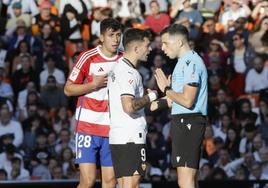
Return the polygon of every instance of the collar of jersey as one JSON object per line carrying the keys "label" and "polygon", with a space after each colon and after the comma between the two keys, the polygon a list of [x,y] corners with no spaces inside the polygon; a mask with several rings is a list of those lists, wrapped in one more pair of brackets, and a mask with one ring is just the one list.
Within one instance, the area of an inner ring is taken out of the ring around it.
{"label": "collar of jersey", "polygon": [[123,61],[128,65],[133,68],[136,69],[134,65],[127,59],[126,58],[122,58],[122,62]]}

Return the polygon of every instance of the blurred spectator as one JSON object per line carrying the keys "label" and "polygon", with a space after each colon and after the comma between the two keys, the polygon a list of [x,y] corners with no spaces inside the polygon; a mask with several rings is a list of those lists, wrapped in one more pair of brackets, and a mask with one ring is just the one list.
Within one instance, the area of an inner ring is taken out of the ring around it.
{"label": "blurred spectator", "polygon": [[260,20],[266,16],[268,16],[267,14],[268,12],[268,2],[264,0],[258,2],[257,3],[254,8],[251,15],[252,18],[257,21]]}
{"label": "blurred spectator", "polygon": [[18,121],[10,119],[12,118],[12,117],[11,113],[6,105],[2,105],[1,107],[0,116],[0,136],[4,135],[10,133],[8,134],[13,134],[14,136],[13,144],[17,147],[18,147],[22,144],[23,138],[23,133],[21,125]]}
{"label": "blurred spectator", "polygon": [[218,41],[223,41],[224,37],[223,33],[216,31],[216,22],[213,18],[205,20],[201,27],[202,27],[201,31],[200,32],[197,41],[196,39],[196,43],[198,51],[204,52],[208,52],[207,51],[210,46],[211,45],[207,45],[210,44],[213,39],[215,39]]}
{"label": "blurred spectator", "polygon": [[48,130],[47,129],[46,124],[43,123],[42,119],[37,116],[38,117],[32,117],[32,118],[28,120],[29,124],[25,124],[24,131],[24,138],[23,145],[25,153],[28,154],[33,150],[39,148],[43,148],[47,147],[47,138],[46,140]]}
{"label": "blurred spectator", "polygon": [[92,12],[92,8],[93,4],[92,5],[92,0],[88,1],[89,0],[79,0],[75,1],[71,0],[61,0],[59,6],[59,15],[60,17],[63,13],[64,15],[64,10],[67,4],[71,5],[76,10],[79,16],[79,19],[80,21],[82,17],[84,19],[90,16]]}
{"label": "blurred spectator", "polygon": [[199,180],[206,180],[209,176],[210,175],[213,168],[211,164],[210,163],[206,163],[202,165],[199,172],[199,177],[198,175]]}
{"label": "blurred spectator", "polygon": [[252,165],[251,172],[251,173],[249,177],[249,180],[267,180],[268,178],[268,176],[267,175],[263,173],[261,164],[257,162],[256,162]]}
{"label": "blurred spectator", "polygon": [[[186,17],[181,17],[178,19],[177,19],[175,23],[178,24],[180,24],[186,27],[189,33],[189,38],[192,39],[196,40],[196,37],[197,39],[199,33],[197,32],[199,31],[198,28],[192,26],[189,18],[185,16]],[[186,0],[188,1],[190,0]]]}
{"label": "blurred spectator", "polygon": [[237,87],[234,89],[230,88],[235,94],[237,96],[244,94],[245,82],[245,75],[247,71],[251,68],[252,64],[252,60],[254,57],[255,53],[252,48],[247,48],[244,41],[243,36],[240,34],[234,34],[232,38],[233,43],[234,47],[235,48],[230,57],[229,62],[228,62],[230,67],[229,69],[230,73],[226,73],[230,75],[230,76],[234,86]]}
{"label": "blurred spectator", "polygon": [[249,123],[247,124],[246,124],[244,129],[245,131],[245,137],[242,138],[240,142],[239,149],[240,155],[243,156],[244,156],[244,154],[248,152],[252,152],[253,154],[253,140],[255,136],[256,132],[256,128],[254,124],[250,123]]}
{"label": "blurred spectator", "polygon": [[95,37],[93,36],[99,37],[100,35],[100,22],[105,19],[111,17],[112,17],[112,13],[113,13],[111,9],[106,7],[105,8],[101,7],[97,7],[93,12],[93,19],[91,23],[91,37]]}
{"label": "blurred spectator", "polygon": [[21,67],[21,68],[15,71],[12,75],[12,85],[15,95],[15,97],[17,97],[19,92],[25,89],[29,81],[30,83],[30,81],[34,82],[37,86],[38,82],[36,74],[36,73],[31,65],[31,57],[29,54],[25,54],[20,57]]}
{"label": "blurred spectator", "polygon": [[180,19],[184,17],[187,17],[189,19],[191,27],[195,27],[199,28],[201,25],[203,21],[203,19],[199,11],[193,8],[191,4],[190,0],[185,0],[181,1],[183,2],[183,10],[180,12],[178,17],[176,18]]}
{"label": "blurred spectator", "polygon": [[211,180],[209,181],[214,180],[226,181],[228,177],[226,173],[222,168],[217,167],[215,168],[214,168],[210,174],[205,180]]}
{"label": "blurred spectator", "polygon": [[7,13],[10,17],[14,17],[15,16],[12,10],[13,5],[18,2],[20,2],[22,7],[22,13],[29,13],[34,16],[38,14],[39,12],[38,8],[34,0],[3,0],[3,3],[7,5],[8,5]]}
{"label": "blurred spectator", "polygon": [[145,24],[155,33],[160,33],[164,28],[170,24],[170,20],[169,16],[165,13],[161,13],[160,10],[160,6],[157,0],[154,0],[150,2],[150,11],[151,9],[150,15],[149,13],[147,17],[146,15]]}
{"label": "blurred spectator", "polygon": [[260,48],[262,47],[262,43],[261,38],[264,34],[267,30],[268,32],[268,17],[266,16],[267,17],[263,17],[262,19],[256,27],[256,29],[250,36],[249,41],[250,43],[257,52],[259,52]]}
{"label": "blurred spectator", "polygon": [[[11,162],[14,157],[17,157],[21,159],[22,161],[22,157],[21,154],[17,153],[16,150],[15,146],[12,144],[8,144],[7,146],[6,144],[5,151],[0,154],[0,161],[1,161],[0,165],[0,169],[4,169],[7,173],[11,168],[12,170],[12,164]],[[23,163],[21,163],[21,166],[23,166]]]}
{"label": "blurred spectator", "polygon": [[73,165],[73,160],[74,156],[72,151],[71,148],[67,148],[69,147],[62,149],[60,158],[61,158],[63,173],[64,176],[67,176],[68,169],[72,167]]}
{"label": "blurred spectator", "polygon": [[252,47],[248,45],[248,41],[249,35],[250,34],[246,26],[248,23],[247,18],[243,17],[240,17],[235,20],[237,21],[234,21],[234,26],[233,30],[227,32],[225,39],[226,39],[228,44],[228,48],[231,50],[233,50],[235,46],[232,39],[233,39],[234,35],[238,34],[243,37],[242,38],[244,43],[247,48],[251,48]]}
{"label": "blurred spectator", "polygon": [[140,0],[113,0],[112,3],[113,16],[116,18],[116,17],[120,17],[122,19],[122,23],[124,23],[129,19],[137,18],[141,18]]}
{"label": "blurred spectator", "polygon": [[6,48],[5,42],[0,38],[0,66],[5,68],[7,63],[6,64],[7,60],[7,52],[8,52]]}
{"label": "blurred spectator", "polygon": [[7,173],[4,169],[0,169],[0,182],[3,181],[7,180]]}
{"label": "blurred spectator", "polygon": [[61,35],[63,38],[65,44],[65,48],[66,54],[68,57],[69,59],[77,50],[79,45],[82,45],[82,35],[81,31],[82,27],[81,22],[78,18],[78,14],[75,8],[69,4],[68,4],[64,7],[64,11],[62,16],[61,17]]}
{"label": "blurred spectator", "polygon": [[4,152],[6,148],[6,146],[13,143],[14,138],[14,134],[10,133],[3,135],[0,137],[0,153]]}
{"label": "blurred spectator", "polygon": [[75,147],[74,143],[75,144],[73,139],[71,139],[71,134],[69,130],[64,128],[60,131],[59,136],[59,137],[56,144],[55,149],[56,153],[59,154],[60,154],[60,153],[63,149],[68,147],[72,149],[72,151],[75,151]]}
{"label": "blurred spectator", "polygon": [[207,127],[206,125],[205,135],[204,133],[203,148],[203,157],[209,160],[210,160],[215,157],[216,153],[216,148],[214,140],[214,134],[212,126],[208,125]]}
{"label": "blurred spectator", "polygon": [[66,128],[70,130],[72,133],[70,125],[71,123],[71,118],[69,108],[68,110],[66,106],[60,106],[62,107],[58,108],[53,119],[52,118],[53,128],[56,133],[59,133],[62,128]]}
{"label": "blurred spectator", "polygon": [[208,18],[213,17],[216,13],[217,15],[218,11],[221,7],[222,1],[208,0],[204,1],[197,1],[199,11],[200,9],[202,13],[202,15],[203,17]]}
{"label": "blurred spectator", "polygon": [[51,13],[51,9],[52,5],[49,0],[43,0],[41,4],[39,6],[40,10],[40,14],[36,15],[32,20],[32,31],[33,35],[36,35],[40,33],[40,31],[44,24],[48,24],[54,29],[58,32],[60,31],[60,27],[59,18]]}
{"label": "blurred spectator", "polygon": [[256,134],[253,140],[253,147],[254,153],[253,153],[255,161],[259,162],[261,161],[259,153],[259,150],[263,147],[265,147],[265,143],[262,139],[261,134]]}
{"label": "blurred spectator", "polygon": [[230,9],[223,13],[221,19],[221,23],[224,25],[225,29],[226,32],[230,30],[234,29],[234,22],[240,17],[248,17],[251,13],[251,12],[250,8],[246,4],[239,0],[232,0],[230,7]]}
{"label": "blurred spectator", "polygon": [[40,97],[41,101],[45,107],[52,110],[52,111],[58,109],[56,108],[60,108],[62,106],[67,106],[67,99],[62,89],[57,83],[56,79],[53,75],[49,75],[47,79],[46,85],[43,86]]}
{"label": "blurred spectator", "polygon": [[27,99],[28,95],[31,91],[36,91],[36,87],[34,82],[30,81],[29,83],[28,81],[26,88],[18,93],[17,106],[18,104],[17,108],[18,106],[18,110],[25,110],[26,108]]}
{"label": "blurred spectator", "polygon": [[232,126],[231,118],[228,114],[224,114],[220,116],[219,128],[218,126],[218,128],[214,126],[213,129],[214,127],[214,137],[219,137],[225,142],[226,142],[227,136],[228,131],[231,126]]}
{"label": "blurred spectator", "polygon": [[8,50],[13,50],[17,48],[20,41],[25,40],[29,44],[31,48],[35,46],[40,45],[38,43],[32,35],[27,30],[26,25],[25,27],[25,22],[22,20],[17,20],[17,28],[16,26],[14,33],[12,30],[10,34],[8,29],[6,35],[6,37],[8,48]]}
{"label": "blurred spectator", "polygon": [[248,174],[247,176],[246,171],[244,167],[242,166],[241,166],[236,169],[234,179],[233,177],[234,180],[245,181],[248,179]]}
{"label": "blurred spectator", "polygon": [[52,176],[52,179],[58,180],[62,179],[66,179],[66,178],[63,174],[63,170],[61,166],[57,166],[53,168],[52,169],[52,174],[51,172]]}
{"label": "blurred spectator", "polygon": [[0,104],[2,104],[8,99],[12,101],[14,96],[12,88],[10,84],[5,82],[4,79],[5,75],[5,71],[3,67],[0,67]]}
{"label": "blurred spectator", "polygon": [[47,140],[48,144],[48,147],[51,148],[55,148],[57,139],[57,133],[53,131],[50,131],[48,134]]}
{"label": "blurred spectator", "polygon": [[231,159],[227,149],[223,149],[223,147],[219,152],[219,159],[215,165],[215,167],[219,167],[223,169],[227,175],[229,177],[233,177],[234,175],[235,170],[244,162],[244,158],[240,158],[233,161]]}
{"label": "blurred spectator", "polygon": [[268,150],[267,146],[262,148],[259,150],[259,152],[262,166],[262,170],[263,174],[266,174],[264,175],[268,176]]}
{"label": "blurred spectator", "polygon": [[[260,48],[259,48],[258,52],[261,53],[264,57],[266,61],[268,58],[268,51],[267,53],[268,47],[268,31],[265,31],[265,32],[261,38],[262,43],[262,47]],[[267,64],[266,65],[267,67]]]}
{"label": "blurred spectator", "polygon": [[10,17],[7,22],[6,27],[7,30],[12,29],[14,30],[17,26],[16,23],[17,25],[17,20],[21,19],[22,20],[25,22],[25,25],[28,29],[31,25],[31,17],[30,15],[26,13],[22,13],[22,5],[20,1],[13,3],[12,7],[12,11],[14,15],[14,17]]}
{"label": "blurred spectator", "polygon": [[260,91],[262,89],[267,89],[268,87],[268,67],[265,67],[264,64],[264,59],[262,56],[256,55],[253,61],[253,68],[249,70],[249,71],[246,77],[246,83],[245,92],[248,93],[252,93]]}
{"label": "blurred spectator", "polygon": [[32,170],[32,178],[36,179],[49,180],[51,179],[51,175],[47,166],[48,165],[49,153],[45,152],[47,151],[36,151],[32,157],[30,163],[30,167]]}
{"label": "blurred spectator", "polygon": [[[151,0],[143,0],[139,1],[144,5],[144,15],[148,15],[152,13],[151,12],[150,6]],[[159,4],[160,12],[166,12],[164,13],[168,12],[168,1],[166,0],[157,0],[158,4]]]}
{"label": "blurred spectator", "polygon": [[239,148],[240,141],[240,137],[238,131],[237,131],[233,128],[229,128],[227,134],[226,143],[225,141],[225,146],[228,150],[230,154],[231,159],[235,159],[240,157]]}
{"label": "blurred spectator", "polygon": [[54,76],[56,80],[57,86],[62,87],[64,87],[63,86],[65,82],[65,77],[64,72],[56,67],[56,59],[54,55],[49,54],[49,55],[46,56],[44,60],[46,64],[46,68],[40,73],[40,85],[42,90],[43,88],[47,82],[49,76],[53,75]]}
{"label": "blurred spectator", "polygon": [[212,71],[216,71],[216,72],[223,69],[225,66],[227,58],[229,54],[228,53],[227,54],[228,50],[225,46],[224,43],[216,39],[212,39],[208,44],[209,44],[209,46],[206,53],[205,52],[203,56],[205,64],[209,70],[210,69]]}
{"label": "blurred spectator", "polygon": [[31,51],[30,46],[26,40],[23,40],[19,42],[18,46],[15,50],[10,52],[8,55],[9,55],[10,67],[11,74],[12,74],[16,71],[22,68],[22,64],[21,60],[23,56],[30,56],[30,62],[32,68],[35,68],[35,57],[33,57],[29,54],[31,54]]}
{"label": "blurred spectator", "polygon": [[20,158],[16,157],[14,157],[13,159],[12,157],[11,164],[12,164],[12,168],[7,171],[8,176],[8,180],[21,181],[28,181],[30,178],[30,174],[28,170],[27,170],[21,165],[22,161]]}

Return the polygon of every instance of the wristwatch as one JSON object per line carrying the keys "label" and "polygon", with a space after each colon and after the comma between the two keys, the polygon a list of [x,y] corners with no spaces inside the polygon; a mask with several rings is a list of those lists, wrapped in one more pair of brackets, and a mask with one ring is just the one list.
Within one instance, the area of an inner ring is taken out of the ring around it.
{"label": "wristwatch", "polygon": [[166,92],[169,90],[171,90],[171,87],[170,86],[166,86],[164,89],[164,93],[166,96]]}

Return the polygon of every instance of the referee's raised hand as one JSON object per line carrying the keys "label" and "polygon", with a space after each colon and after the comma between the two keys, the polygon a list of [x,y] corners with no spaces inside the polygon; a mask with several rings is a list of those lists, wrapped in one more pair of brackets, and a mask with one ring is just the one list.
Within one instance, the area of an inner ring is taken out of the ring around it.
{"label": "referee's raised hand", "polygon": [[168,86],[170,86],[170,78],[167,78],[163,71],[161,70],[163,69],[157,68],[155,71],[155,75],[154,75],[156,79],[157,84],[159,88],[163,93],[165,89]]}

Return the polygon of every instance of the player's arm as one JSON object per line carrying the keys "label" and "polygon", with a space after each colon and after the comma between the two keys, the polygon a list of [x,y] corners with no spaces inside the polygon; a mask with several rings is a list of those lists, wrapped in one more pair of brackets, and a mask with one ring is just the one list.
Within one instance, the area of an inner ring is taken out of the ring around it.
{"label": "player's arm", "polygon": [[125,113],[130,114],[135,112],[143,108],[148,104],[156,99],[157,99],[157,93],[153,91],[148,91],[149,93],[140,98],[136,98],[132,95],[126,94],[121,95],[121,100],[123,109]]}
{"label": "player's arm", "polygon": [[172,100],[170,99],[166,96],[164,97],[163,97],[159,99],[152,102],[151,103],[149,109],[150,111],[154,111],[167,108],[171,108],[172,104]]}
{"label": "player's arm", "polygon": [[130,114],[135,112],[143,108],[148,104],[149,104],[150,100],[148,96],[149,95],[146,95],[141,98],[134,98],[134,96],[128,95],[122,95],[121,98],[122,106],[125,113]]}
{"label": "player's arm", "polygon": [[101,88],[106,87],[107,83],[107,75],[98,76],[94,75],[91,77],[93,77],[92,81],[87,83],[79,84],[74,83],[68,80],[65,85],[64,90],[65,95],[70,96],[77,96],[86,94],[97,90]]}

